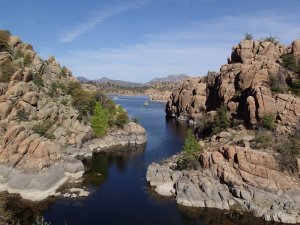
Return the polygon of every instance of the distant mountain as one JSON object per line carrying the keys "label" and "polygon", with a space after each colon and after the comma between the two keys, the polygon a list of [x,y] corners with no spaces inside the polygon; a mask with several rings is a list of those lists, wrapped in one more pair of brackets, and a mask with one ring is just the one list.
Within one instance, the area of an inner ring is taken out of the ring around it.
{"label": "distant mountain", "polygon": [[107,84],[109,83],[117,86],[128,87],[138,87],[145,86],[145,84],[139,83],[129,82],[120,80],[116,80],[105,77],[99,78],[101,79],[90,80],[84,77],[80,77],[82,76],[76,78],[81,82],[85,83],[89,82],[93,82],[101,84]]}
{"label": "distant mountain", "polygon": [[93,80],[97,83],[101,83],[106,84],[108,83],[120,86],[129,87],[140,87],[145,85],[141,83],[139,83],[129,82],[120,80],[116,80],[105,77],[100,78],[102,79]]}
{"label": "distant mountain", "polygon": [[185,79],[189,77],[190,76],[188,76],[184,74],[181,74],[177,75],[170,75],[166,77],[158,78],[154,78],[145,84],[151,85],[159,82],[171,82],[178,83]]}
{"label": "distant mountain", "polygon": [[99,78],[101,79],[90,80],[86,78],[81,76],[76,78],[81,82],[85,83],[89,82],[93,82],[101,84],[108,84],[108,83],[119,86],[126,87],[140,87],[154,85],[158,83],[165,82],[171,82],[178,83],[187,78],[189,76],[182,74],[178,75],[170,75],[166,77],[158,78],[154,78],[148,82],[144,83],[139,83],[124,81],[120,80],[116,80],[105,77]]}
{"label": "distant mountain", "polygon": [[92,81],[84,77],[80,76],[76,78],[78,79],[78,80],[83,83],[88,83],[86,82]]}

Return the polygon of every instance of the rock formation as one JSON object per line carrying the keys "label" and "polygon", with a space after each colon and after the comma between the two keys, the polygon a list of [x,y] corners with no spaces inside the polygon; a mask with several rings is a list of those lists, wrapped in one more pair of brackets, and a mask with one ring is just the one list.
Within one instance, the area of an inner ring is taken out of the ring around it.
{"label": "rock formation", "polygon": [[[17,36],[8,36],[7,46],[0,46],[0,168],[0,191],[6,191],[10,193],[18,193],[24,198],[37,201],[54,194],[55,190],[71,177],[80,176],[83,172],[84,168],[82,163],[66,153],[68,148],[80,149],[85,142],[92,138],[92,131],[90,126],[79,121],[79,112],[72,105],[72,100],[65,90],[69,82],[77,82],[66,67],[61,67],[54,57],[44,60],[40,58],[29,44],[23,43]],[[145,130],[136,124],[131,124],[124,132],[119,133],[119,138],[125,138],[121,135],[130,135],[131,139],[124,140],[121,144],[130,143],[140,144],[146,141]],[[137,140],[134,139],[136,133]]]}
{"label": "rock formation", "polygon": [[[299,136],[293,143],[291,133],[299,129],[300,109],[300,100],[299,96],[300,86],[300,40],[296,40],[289,46],[284,46],[274,40],[255,41],[251,40],[245,40],[233,48],[231,56],[228,60],[228,64],[221,66],[220,73],[211,72],[205,77],[187,79],[180,88],[172,93],[166,107],[166,115],[180,120],[189,121],[197,124],[196,134],[203,139],[198,142],[202,147],[202,152],[195,152],[191,155],[187,152],[181,153],[159,164],[154,163],[148,167],[146,179],[159,195],[174,196],[179,205],[194,207],[204,207],[245,211],[257,217],[261,217],[265,220],[293,224],[300,223],[300,163]],[[270,131],[262,129],[266,120],[273,126],[266,126]],[[288,169],[283,166],[289,163],[293,163]],[[207,131],[209,137],[201,135]],[[187,163],[198,166],[187,167]],[[236,118],[243,122],[234,123]],[[265,141],[266,146],[258,144]],[[247,130],[244,125],[250,128],[258,128]],[[226,127],[220,127],[226,123]],[[293,155],[289,158],[284,156]],[[213,129],[219,126],[220,129]],[[231,122],[233,126],[229,128]]]}
{"label": "rock formation", "polygon": [[[146,178],[149,183],[155,190],[159,194],[165,196],[175,196],[177,204],[185,206],[202,208],[204,207],[231,210],[238,210],[247,212],[257,217],[261,217],[268,221],[272,221],[295,224],[300,222],[300,182],[298,178],[291,174],[280,172],[276,154],[269,151],[262,151],[249,147],[249,142],[254,140],[254,136],[250,132],[243,128],[240,132],[229,128],[228,132],[223,132],[210,138],[205,140],[205,150],[198,154],[197,160],[202,167],[199,169],[184,169],[180,168],[180,163],[184,156],[183,154],[176,155],[160,164],[154,163],[148,167]],[[243,143],[244,147],[235,145],[235,143]]]}
{"label": "rock formation", "polygon": [[[208,73],[207,77],[195,79],[189,79],[183,83],[181,87],[176,91],[172,93],[171,97],[167,104],[166,109],[167,115],[183,119],[196,119],[204,112],[212,111],[221,105],[225,105],[228,109],[233,117],[241,118],[248,124],[254,125],[258,123],[264,115],[273,115],[280,123],[294,125],[298,123],[300,114],[300,99],[288,91],[282,91],[288,89],[288,82],[295,78],[295,74],[283,67],[282,59],[286,54],[291,54],[299,61],[299,44],[300,40],[296,40],[289,46],[284,46],[276,42],[266,41],[261,41],[245,40],[233,48],[231,56],[227,64],[222,66],[219,73]],[[274,78],[278,84],[271,84]],[[276,88],[280,90],[273,90]]]}

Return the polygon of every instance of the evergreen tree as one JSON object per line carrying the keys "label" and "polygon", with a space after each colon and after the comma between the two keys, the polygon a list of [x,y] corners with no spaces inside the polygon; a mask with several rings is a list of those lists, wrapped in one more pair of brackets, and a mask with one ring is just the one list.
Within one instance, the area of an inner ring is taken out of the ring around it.
{"label": "evergreen tree", "polygon": [[191,153],[201,150],[201,149],[196,138],[195,137],[193,132],[190,128],[187,132],[187,136],[185,140],[184,148],[183,149],[185,153]]}
{"label": "evergreen tree", "polygon": [[101,103],[97,102],[94,109],[92,118],[91,122],[91,126],[95,135],[95,136],[99,137],[105,135],[108,128],[109,115],[108,110],[103,108],[100,104]]}

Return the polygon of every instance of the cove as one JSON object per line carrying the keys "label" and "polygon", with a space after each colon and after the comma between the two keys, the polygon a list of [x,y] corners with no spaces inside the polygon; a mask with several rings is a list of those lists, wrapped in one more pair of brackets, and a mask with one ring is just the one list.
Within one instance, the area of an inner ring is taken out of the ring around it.
{"label": "cove", "polygon": [[130,147],[126,147],[118,149],[113,149],[107,153],[95,153],[91,159],[85,159],[84,162],[87,171],[84,177],[83,185],[90,191],[90,196],[83,198],[68,198],[50,199],[38,204],[30,203],[25,201],[12,199],[8,202],[9,208],[16,212],[20,220],[27,224],[31,224],[34,216],[39,215],[43,215],[47,221],[51,221],[52,225],[85,225],[89,224],[94,225],[104,224],[113,225],[184,225],[195,224],[204,225],[265,224],[269,224],[259,219],[236,213],[210,209],[194,209],[178,207],[174,199],[161,197],[154,193],[148,185],[145,178],[147,166],[155,161],[158,162],[167,158],[181,151],[188,126],[184,123],[179,123],[174,120],[166,120],[164,111],[165,103],[149,102],[149,106],[144,106],[144,103],[148,98],[144,96],[132,97],[119,96],[115,103],[122,105],[128,112],[131,117],[137,118],[140,124],[146,129],[148,137],[148,143],[141,149],[137,149]]}

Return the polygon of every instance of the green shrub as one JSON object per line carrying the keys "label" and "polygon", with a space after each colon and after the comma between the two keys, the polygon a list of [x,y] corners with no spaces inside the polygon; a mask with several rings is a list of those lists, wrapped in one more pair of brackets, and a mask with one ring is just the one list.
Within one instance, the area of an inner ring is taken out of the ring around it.
{"label": "green shrub", "polygon": [[263,39],[265,41],[271,42],[275,44],[279,43],[278,37],[270,35],[270,36]]}
{"label": "green shrub", "polygon": [[28,66],[32,64],[32,57],[30,53],[26,53],[24,56],[23,60],[24,66]]}
{"label": "green shrub", "polygon": [[14,60],[21,58],[25,57],[24,56],[23,52],[19,49],[17,49],[16,51],[15,49],[14,56]]}
{"label": "green shrub", "polygon": [[27,121],[29,118],[29,113],[28,113],[22,108],[18,110],[17,109],[16,118],[17,119],[21,121]]}
{"label": "green shrub", "polygon": [[66,86],[62,83],[56,82],[52,82],[50,85],[48,94],[52,97],[56,96],[59,93],[58,90],[61,90],[62,93],[66,93]]}
{"label": "green shrub", "polygon": [[67,93],[71,95],[72,97],[72,106],[78,110],[80,115],[80,119],[84,119],[85,117],[89,117],[93,112],[93,110],[95,106],[96,101],[93,95],[93,93],[83,90],[79,82],[70,82],[68,85],[67,89]]}
{"label": "green shrub", "polygon": [[257,145],[253,147],[265,149],[272,146],[272,143],[273,141],[271,133],[265,130],[260,130],[256,133],[254,141],[256,144]]}
{"label": "green shrub", "polygon": [[227,116],[227,108],[225,106],[221,106],[217,109],[217,113],[214,118],[213,129],[212,129],[214,134],[220,133],[221,131],[225,130],[230,127],[230,121]]}
{"label": "green shrub", "polygon": [[16,69],[11,61],[7,61],[3,62],[0,66],[0,82],[8,83],[10,80],[12,76],[16,70]]}
{"label": "green shrub", "polygon": [[199,161],[198,161],[196,156],[192,154],[184,154],[178,161],[177,159],[176,165],[176,169],[179,170],[184,170],[197,169],[201,166],[200,165]]}
{"label": "green shrub", "polygon": [[244,41],[245,40],[253,40],[253,35],[247,32],[248,33],[245,33]]}
{"label": "green shrub", "polygon": [[44,83],[42,78],[42,74],[38,74],[34,76],[32,82],[33,80],[33,84],[34,83],[39,87],[44,87]]}
{"label": "green shrub", "polygon": [[288,91],[285,80],[284,74],[278,72],[277,75],[275,75],[271,73],[269,73],[269,83],[271,91],[275,93],[286,93]]}
{"label": "green shrub", "polygon": [[128,123],[129,119],[127,112],[120,106],[117,108],[117,110],[115,124],[119,127],[123,127],[124,125]]}
{"label": "green shrub", "polygon": [[48,121],[50,120],[46,120],[41,122],[40,122],[34,125],[32,129],[34,132],[40,135],[49,139],[53,139],[54,138],[52,134],[48,134],[50,133],[48,132],[52,125],[52,122]]}
{"label": "green shrub", "polygon": [[105,135],[107,131],[108,127],[109,114],[108,110],[103,108],[100,104],[101,103],[97,102],[94,109],[92,118],[91,122],[91,126],[93,130],[93,132],[96,137],[100,137]]}
{"label": "green shrub", "polygon": [[273,116],[269,114],[266,114],[262,117],[261,122],[262,127],[263,127],[267,129],[273,129],[274,127],[275,120],[274,116]]}
{"label": "green shrub", "polygon": [[300,80],[298,79],[291,81],[291,83],[289,84],[291,92],[293,92],[295,95],[300,96]]}
{"label": "green shrub", "polygon": [[183,150],[186,153],[193,153],[197,152],[201,150],[201,148],[192,130],[190,128],[187,132],[187,134],[184,145]]}
{"label": "green shrub", "polygon": [[61,71],[62,75],[66,77],[67,76],[69,71],[67,67],[65,66],[64,65],[61,69]]}
{"label": "green shrub", "polygon": [[279,165],[281,170],[285,171],[296,172],[297,170],[297,162],[296,160],[299,156],[300,158],[300,131],[298,130],[286,141],[288,142],[281,142],[281,145],[278,146],[277,150],[280,154],[281,156],[279,159]]}
{"label": "green shrub", "polygon": [[281,57],[282,59],[282,66],[287,69],[296,73],[300,73],[300,66],[298,62],[297,61],[297,60],[293,54],[286,54]]}
{"label": "green shrub", "polygon": [[0,30],[0,50],[7,50],[9,49],[9,45],[8,44],[9,38],[11,34],[8,30]]}

